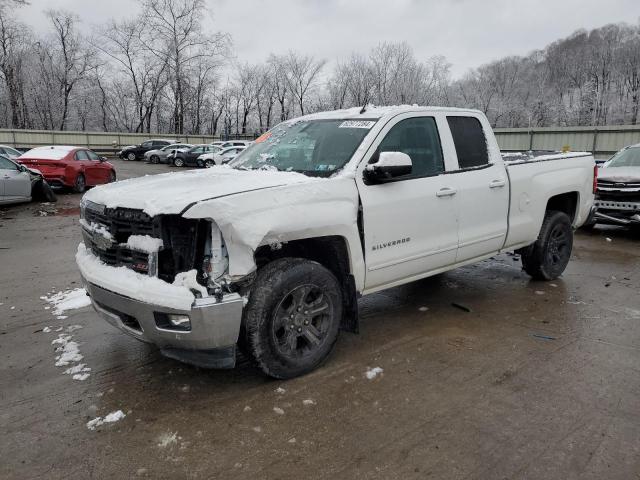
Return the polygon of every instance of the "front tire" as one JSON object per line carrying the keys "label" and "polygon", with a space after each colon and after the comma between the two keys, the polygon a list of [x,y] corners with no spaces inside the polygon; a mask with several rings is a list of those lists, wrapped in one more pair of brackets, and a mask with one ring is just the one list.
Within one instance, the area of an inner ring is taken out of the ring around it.
{"label": "front tire", "polygon": [[150,163],[154,164],[158,164],[159,162],[159,157],[156,155],[152,155],[150,158]]}
{"label": "front tire", "polygon": [[86,189],[86,181],[84,176],[81,172],[80,174],[78,174],[74,183],[73,190],[76,193],[83,193]]}
{"label": "front tire", "polygon": [[342,316],[342,293],[339,282],[331,272],[319,263],[299,258],[282,258],[269,263],[259,271],[251,290],[249,299],[243,313],[244,343],[249,355],[265,374],[278,379],[288,379],[305,374],[315,369],[328,357],[337,339]]}
{"label": "front tire", "polygon": [[566,213],[558,211],[547,211],[537,241],[532,245],[520,250],[523,268],[534,280],[552,280],[560,276],[564,271],[570,259],[573,242],[573,231],[570,219]]}
{"label": "front tire", "polygon": [[216,165],[213,159],[206,159],[205,161],[205,165],[203,165],[207,168],[210,168]]}
{"label": "front tire", "polygon": [[173,162],[174,166],[178,167],[182,167],[184,166],[184,162],[182,158],[176,157]]}
{"label": "front tire", "polygon": [[116,181],[116,173],[113,171],[112,170],[109,174],[108,183],[112,183]]}
{"label": "front tire", "polygon": [[126,159],[130,161],[135,161],[136,159],[136,155],[134,153],[130,153],[126,155]]}

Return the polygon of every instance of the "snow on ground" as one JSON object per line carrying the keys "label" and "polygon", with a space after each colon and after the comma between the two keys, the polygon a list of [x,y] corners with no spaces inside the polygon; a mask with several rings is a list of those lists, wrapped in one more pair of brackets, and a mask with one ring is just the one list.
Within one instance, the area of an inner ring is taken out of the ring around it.
{"label": "snow on ground", "polygon": [[275,391],[275,393],[282,394],[283,394],[287,391],[284,388],[280,387],[278,387]]}
{"label": "snow on ground", "polygon": [[380,367],[373,367],[375,368],[368,369],[365,373],[366,378],[370,380],[371,380],[375,379],[378,375],[383,373],[383,369]]}
{"label": "snow on ground", "polygon": [[279,407],[274,407],[273,410],[276,414],[280,415],[284,415],[284,413],[285,413],[283,409]]}
{"label": "snow on ground", "polygon": [[57,339],[54,339],[51,343],[58,346],[54,350],[60,354],[55,357],[56,361],[55,366],[66,366],[74,362],[80,362],[83,358],[79,351],[78,344],[77,342],[71,340],[73,336],[64,334],[59,334]]}
{"label": "snow on ground", "polygon": [[54,306],[53,314],[57,316],[58,319],[63,319],[67,317],[62,314],[68,310],[76,309],[88,306],[90,305],[90,298],[87,296],[84,288],[78,288],[71,290],[61,291],[51,295],[39,297]]}
{"label": "snow on ground", "polygon": [[87,429],[94,430],[98,427],[106,423],[113,423],[118,421],[122,419],[126,416],[122,410],[118,410],[108,414],[104,417],[97,417],[93,419],[86,423]]}
{"label": "snow on ground", "polygon": [[169,446],[177,444],[178,437],[176,432],[167,432],[160,435],[157,440],[157,446],[161,448],[165,448]]}
{"label": "snow on ground", "polygon": [[310,399],[306,399],[302,401],[303,405],[308,406],[314,405],[317,403],[314,400]]}

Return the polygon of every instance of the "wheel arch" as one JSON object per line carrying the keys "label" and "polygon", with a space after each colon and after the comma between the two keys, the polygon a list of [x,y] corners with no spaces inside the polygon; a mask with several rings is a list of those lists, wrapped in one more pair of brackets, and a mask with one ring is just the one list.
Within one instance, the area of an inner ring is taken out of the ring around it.
{"label": "wheel arch", "polygon": [[575,191],[567,192],[550,197],[546,206],[546,212],[553,211],[560,211],[566,213],[570,219],[572,224],[575,222],[579,201],[579,192]]}
{"label": "wheel arch", "polygon": [[257,248],[254,255],[257,268],[260,269],[272,261],[287,257],[308,259],[319,263],[331,271],[337,278],[343,288],[344,314],[341,326],[342,330],[358,333],[358,309],[357,302],[358,294],[352,269],[349,246],[346,238],[341,236],[333,235],[332,236],[316,237],[289,241],[278,245],[264,245]]}

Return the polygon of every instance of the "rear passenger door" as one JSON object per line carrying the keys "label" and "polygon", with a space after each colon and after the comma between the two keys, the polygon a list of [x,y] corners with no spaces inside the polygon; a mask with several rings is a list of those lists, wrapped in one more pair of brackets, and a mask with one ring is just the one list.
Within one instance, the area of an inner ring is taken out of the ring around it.
{"label": "rear passenger door", "polygon": [[509,186],[505,168],[501,160],[494,162],[489,154],[487,141],[482,122],[476,116],[465,116],[447,115],[447,120],[458,163],[458,169],[450,175],[455,184],[459,205],[459,246],[456,262],[460,262],[494,253],[502,248],[507,232],[508,224]]}
{"label": "rear passenger door", "polygon": [[[447,127],[438,123],[444,121],[433,116],[410,113],[396,116],[383,128],[359,167],[356,180],[362,204],[362,219],[366,266],[365,291],[372,291],[422,277],[433,271],[454,263],[458,244],[457,230],[458,211],[453,179],[445,173],[450,167],[441,147],[438,129]],[[367,162],[374,161],[378,152],[404,152],[412,159],[412,173],[387,183],[366,185],[361,174]]]}

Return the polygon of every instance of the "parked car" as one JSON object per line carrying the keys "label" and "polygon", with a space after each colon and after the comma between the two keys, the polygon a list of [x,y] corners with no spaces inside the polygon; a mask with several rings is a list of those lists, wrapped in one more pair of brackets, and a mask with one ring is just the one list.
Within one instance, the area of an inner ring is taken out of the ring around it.
{"label": "parked car", "polygon": [[42,174],[38,170],[32,169],[20,164],[4,155],[0,155],[0,204],[6,204],[28,202],[32,200],[40,200],[50,202],[56,201],[56,196],[47,183]]}
{"label": "parked car", "polygon": [[148,151],[144,153],[144,158],[147,163],[151,163],[155,164],[162,163],[169,163],[168,158],[169,154],[174,153],[178,151],[185,151],[194,146],[190,144],[179,143],[175,143],[161,148]]}
{"label": "parked car", "polygon": [[598,172],[595,202],[595,213],[588,225],[597,223],[615,225],[631,226],[636,228],[640,227],[640,143],[626,147],[617,153],[602,165]]}
{"label": "parked car", "polygon": [[86,148],[73,146],[45,146],[32,149],[21,155],[18,160],[22,164],[30,168],[34,168],[40,171],[51,187],[67,187],[78,193],[84,192],[86,187],[115,182],[116,178],[116,172],[114,166],[103,157],[99,156],[94,152]]}
{"label": "parked car", "polygon": [[253,141],[241,140],[230,140],[226,141],[216,141],[212,142],[212,145],[216,145],[221,147],[222,148],[226,148],[234,146],[242,146],[246,147],[253,143]]}
{"label": "parked car", "polygon": [[171,160],[174,166],[178,167],[189,166],[193,166],[204,167],[204,162],[198,158],[203,154],[213,152],[216,148],[216,146],[209,144],[200,144],[202,145],[197,145],[185,151],[177,151],[171,156]]}
{"label": "parked car", "polygon": [[146,152],[157,149],[176,143],[175,140],[159,139],[150,139],[138,145],[135,145],[124,147],[118,153],[118,157],[124,160],[134,161],[143,159]]}
{"label": "parked car", "polygon": [[229,147],[219,150],[203,154],[198,158],[207,168],[211,167],[215,165],[219,165],[227,163],[232,160],[243,151],[247,148],[243,146],[237,146],[235,147]]}
{"label": "parked car", "polygon": [[0,145],[0,155],[2,155],[13,160],[17,159],[23,153],[11,147],[3,145]]}
{"label": "parked car", "polygon": [[[288,379],[312,371],[328,357],[341,330],[358,331],[358,297],[486,259],[502,251],[518,251],[526,273],[538,280],[553,280],[563,273],[571,257],[574,229],[582,225],[592,209],[595,162],[590,153],[551,154],[511,163],[504,161],[487,117],[477,110],[400,106],[319,113],[284,122],[256,140],[255,144],[225,168],[138,178],[88,191],[81,203],[84,243],[79,246],[75,259],[95,309],[106,321],[136,338],[156,344],[165,356],[205,367],[234,367],[238,344],[268,376]],[[154,241],[138,246],[140,234],[155,237]]]}

